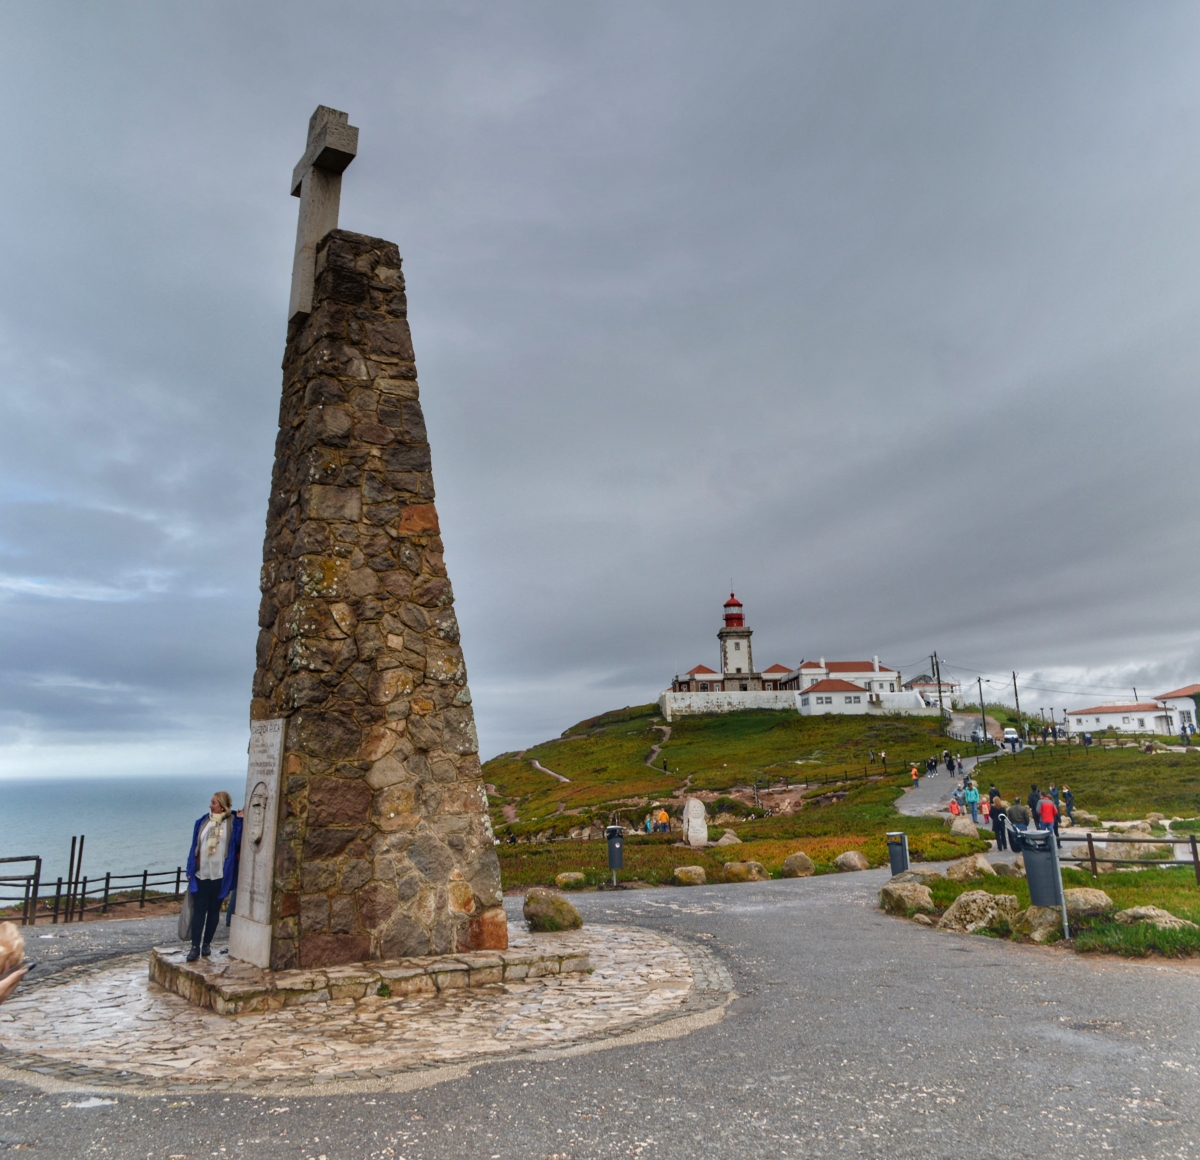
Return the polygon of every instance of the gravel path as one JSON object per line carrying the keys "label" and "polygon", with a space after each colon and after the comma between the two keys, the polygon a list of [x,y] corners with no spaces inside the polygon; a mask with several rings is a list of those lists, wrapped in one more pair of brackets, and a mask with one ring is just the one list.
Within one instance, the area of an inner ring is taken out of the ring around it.
{"label": "gravel path", "polygon": [[0,1148],[28,1148],[34,1156],[288,1158],[444,1160],[582,1160],[594,1157],[775,1159],[800,1156],[977,1157],[1193,1157],[1200,1152],[1200,1040],[1200,976],[1192,963],[1123,961],[934,932],[881,914],[873,905],[884,871],[755,884],[584,894],[576,899],[586,918],[650,928],[705,947],[729,967],[737,995],[723,1020],[674,1039],[648,1034],[643,1042],[583,1054],[504,1060],[453,1072],[445,1081],[418,1090],[267,1100],[244,1096],[117,1097],[109,1104],[0,1079]]}

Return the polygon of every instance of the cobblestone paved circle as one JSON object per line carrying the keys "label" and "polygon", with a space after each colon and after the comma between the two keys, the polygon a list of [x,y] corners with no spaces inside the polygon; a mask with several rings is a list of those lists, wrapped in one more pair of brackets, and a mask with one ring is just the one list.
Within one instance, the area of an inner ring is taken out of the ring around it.
{"label": "cobblestone paved circle", "polygon": [[518,983],[452,990],[438,995],[330,1001],[229,1018],[194,1006],[149,981],[144,953],[67,969],[0,1008],[0,1066],[85,1087],[128,1091],[293,1089],[336,1083],[350,1089],[406,1072],[554,1050],[648,1029],[666,1020],[720,1008],[732,990],[729,974],[716,958],[697,945],[647,930],[598,925],[550,937],[592,957],[590,975],[552,976]]}

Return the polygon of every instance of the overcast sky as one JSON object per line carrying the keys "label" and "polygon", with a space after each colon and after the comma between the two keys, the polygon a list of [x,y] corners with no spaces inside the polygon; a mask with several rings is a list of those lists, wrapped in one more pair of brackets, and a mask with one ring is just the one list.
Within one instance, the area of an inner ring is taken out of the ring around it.
{"label": "overcast sky", "polygon": [[244,764],[260,556],[276,419],[297,203],[287,186],[316,103],[347,110],[362,134],[343,187],[341,225],[397,241],[403,255],[441,519],[485,757],[556,734],[582,716],[654,698],[677,670],[715,662],[720,609],[732,583],[745,605],[759,665],[875,655],[911,675],[935,648],[962,679],[1020,671],[1025,707],[1080,706],[1200,681],[1197,445],[1200,326],[1200,9],[1193,3],[506,3],[5,4],[0,9],[0,222],[0,775],[214,772],[236,784]]}

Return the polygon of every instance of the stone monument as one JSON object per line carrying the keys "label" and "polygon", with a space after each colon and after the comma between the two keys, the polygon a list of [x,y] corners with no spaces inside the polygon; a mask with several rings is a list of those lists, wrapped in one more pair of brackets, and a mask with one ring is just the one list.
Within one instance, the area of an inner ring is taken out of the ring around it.
{"label": "stone monument", "polygon": [[683,840],[693,847],[701,847],[706,845],[708,841],[708,828],[706,811],[703,801],[694,797],[686,799],[682,814],[682,820]]}
{"label": "stone monument", "polygon": [[344,113],[321,106],[310,120],[307,149],[292,178],[292,193],[301,199],[283,374],[283,390],[265,538],[245,822],[231,956],[278,970],[507,947],[507,925],[451,586],[444,566],[427,436],[420,405],[400,254],[394,243],[337,229],[341,175],[356,154],[358,131]]}

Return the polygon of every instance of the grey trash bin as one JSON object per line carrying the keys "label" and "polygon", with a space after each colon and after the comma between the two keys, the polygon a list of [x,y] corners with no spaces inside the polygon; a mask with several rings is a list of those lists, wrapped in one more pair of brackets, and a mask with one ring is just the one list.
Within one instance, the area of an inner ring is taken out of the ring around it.
{"label": "grey trash bin", "polygon": [[910,867],[910,863],[907,836],[906,832],[890,832],[886,834],[892,876],[907,871]]}
{"label": "grey trash bin", "polygon": [[1031,828],[1023,833],[1023,854],[1026,876],[1029,888],[1031,905],[1042,907],[1059,907],[1063,905],[1062,881],[1057,856],[1056,837],[1053,830],[1045,831]]}
{"label": "grey trash bin", "polygon": [[606,827],[606,837],[608,848],[608,865],[611,870],[623,869],[623,827],[616,825]]}

